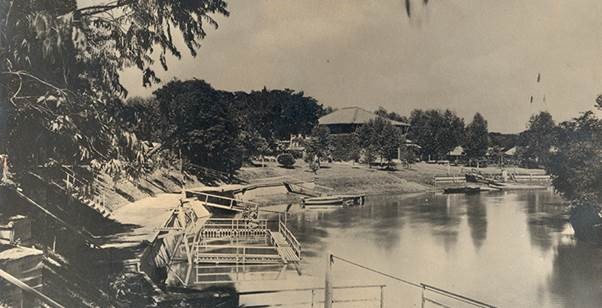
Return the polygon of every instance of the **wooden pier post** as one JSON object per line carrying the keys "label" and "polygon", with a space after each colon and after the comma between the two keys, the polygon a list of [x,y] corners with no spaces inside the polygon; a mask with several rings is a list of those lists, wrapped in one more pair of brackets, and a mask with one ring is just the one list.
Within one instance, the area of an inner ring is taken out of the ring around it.
{"label": "wooden pier post", "polygon": [[325,298],[324,303],[324,308],[332,308],[333,298],[332,271],[333,255],[329,252],[327,255],[326,265],[325,282],[325,289],[324,294]]}

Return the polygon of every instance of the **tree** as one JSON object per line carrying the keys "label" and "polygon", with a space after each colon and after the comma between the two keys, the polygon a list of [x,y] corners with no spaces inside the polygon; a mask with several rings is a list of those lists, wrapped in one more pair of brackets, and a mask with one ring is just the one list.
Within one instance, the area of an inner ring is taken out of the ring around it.
{"label": "tree", "polygon": [[387,119],[400,122],[407,123],[409,122],[407,117],[399,114],[395,112],[388,112],[385,108],[381,107],[379,107],[374,113],[379,116]]}
{"label": "tree", "polygon": [[299,134],[306,135],[310,134],[312,130],[318,123],[318,118],[322,113],[324,107],[317,102],[314,98],[307,96],[302,92],[297,92],[291,89],[279,90],[269,90],[265,88],[260,91],[253,91],[249,93],[241,92],[237,92],[233,93],[233,99],[234,108],[239,118],[239,122],[245,125],[241,129],[258,133],[269,145],[272,150],[276,149],[278,140],[289,139],[290,136]]}
{"label": "tree", "polygon": [[599,161],[602,161],[602,120],[598,119],[591,110],[570,121],[563,122],[559,126],[557,137],[557,151],[549,154],[550,158],[546,166],[549,172],[555,176],[553,182],[556,190],[563,194],[567,199],[572,200],[583,198],[592,199],[598,202],[602,202],[602,192],[599,188],[602,183],[602,166]]}
{"label": "tree", "polygon": [[312,162],[316,156],[320,160],[324,159],[329,157],[331,153],[331,143],[330,132],[328,128],[324,126],[316,126],[312,131],[311,137],[309,139],[305,144],[305,149],[306,153],[305,158],[306,162]]}
{"label": "tree", "polygon": [[337,109],[330,106],[323,106],[321,112],[319,113],[319,117],[322,117],[333,112],[337,110]]}
{"label": "tree", "polygon": [[[192,55],[196,55],[201,40],[206,36],[204,25],[218,26],[213,18],[216,14],[229,15],[224,0],[175,1],[171,0],[116,1],[84,6],[76,0],[24,0],[18,1],[0,0],[0,22],[3,26],[0,38],[0,97],[0,153],[8,153],[16,170],[27,170],[37,165],[54,161],[66,164],[87,163],[93,167],[115,173],[139,170],[146,160],[144,149],[135,135],[127,131],[115,117],[109,105],[128,95],[119,78],[119,72],[128,67],[137,67],[142,73],[142,82],[145,86],[159,81],[152,67],[156,53],[163,68],[167,69],[167,53],[181,58],[181,52],[174,43],[173,36],[179,33]],[[24,146],[20,140],[31,140],[30,144]]]}
{"label": "tree", "polygon": [[161,128],[163,132],[161,143],[162,149],[168,149],[174,152],[181,152],[184,158],[192,163],[228,172],[232,172],[240,168],[242,161],[242,149],[239,143],[239,126],[229,103],[232,99],[230,93],[215,90],[207,82],[200,80],[179,81],[175,79],[154,92],[159,105],[162,119]]}
{"label": "tree", "polygon": [[466,127],[465,134],[464,152],[469,159],[478,159],[484,157],[487,152],[489,144],[488,131],[487,126],[487,122],[480,113],[477,112],[474,116],[472,122]]}
{"label": "tree", "polygon": [[449,152],[462,143],[464,139],[464,123],[463,119],[458,117],[455,113],[449,110],[442,111],[440,110],[430,110],[424,111],[419,109],[412,111],[410,118],[411,127],[408,133],[408,138],[412,140],[421,146],[423,154],[433,159],[443,158]]}
{"label": "tree", "polygon": [[514,134],[494,132],[490,132],[489,135],[490,145],[493,146],[497,146],[503,149],[509,149],[517,145],[518,139],[518,134]]}
{"label": "tree", "polygon": [[520,140],[521,150],[520,155],[523,160],[534,160],[540,165],[545,165],[545,164],[550,156],[550,152],[555,142],[556,126],[550,113],[545,111],[543,111],[538,114],[532,115],[529,121],[527,130],[522,133],[519,138]]}
{"label": "tree", "polygon": [[332,150],[331,152],[333,160],[342,161],[356,161],[360,159],[361,155],[361,149],[359,143],[359,139],[357,134],[340,134],[336,135],[331,135],[331,146]]}
{"label": "tree", "polygon": [[596,230],[595,225],[602,223],[600,218],[602,197],[602,192],[600,188],[602,184],[602,134],[602,120],[596,117],[593,112],[589,111],[572,120],[561,123],[557,129],[556,140],[557,150],[548,154],[550,158],[545,161],[547,171],[553,175],[553,183],[555,190],[561,193],[563,197],[569,200],[571,213],[570,221],[578,238],[587,240],[602,241],[600,234]]}
{"label": "tree", "polygon": [[119,122],[123,123],[123,127],[128,131],[135,133],[137,137],[143,140],[154,142],[158,142],[161,137],[161,131],[157,125],[161,120],[159,106],[159,104],[155,97],[144,98],[140,97],[131,97],[126,100],[125,103],[117,102],[115,105],[115,109],[112,113],[118,118]]}
{"label": "tree", "polygon": [[390,167],[393,159],[397,157],[399,148],[404,144],[404,137],[400,129],[392,125],[391,122],[379,117],[368,122],[360,127],[357,133],[360,141],[360,145],[364,151],[368,163],[372,162],[374,157],[378,157],[386,162],[388,167]]}

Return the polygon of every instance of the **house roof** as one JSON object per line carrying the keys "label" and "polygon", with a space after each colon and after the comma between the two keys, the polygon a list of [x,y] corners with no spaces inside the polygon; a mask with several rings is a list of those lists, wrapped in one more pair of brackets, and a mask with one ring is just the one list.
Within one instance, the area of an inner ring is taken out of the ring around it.
{"label": "house roof", "polygon": [[514,156],[516,154],[517,148],[515,147],[513,147],[508,150],[504,152],[504,155],[510,156]]}
{"label": "house roof", "polygon": [[448,153],[448,155],[455,156],[459,156],[463,155],[464,151],[463,147],[462,146],[458,146]]}
{"label": "house roof", "polygon": [[418,149],[422,149],[423,148],[419,145],[415,143],[411,140],[406,138],[405,141],[405,146],[410,147],[414,147]]}
{"label": "house roof", "polygon": [[[358,107],[345,107],[347,108],[342,108],[320,118],[318,123],[322,125],[339,124],[362,124],[370,121],[379,117],[379,116],[373,113]],[[395,126],[410,126],[409,124],[397,121],[382,118],[388,121]]]}

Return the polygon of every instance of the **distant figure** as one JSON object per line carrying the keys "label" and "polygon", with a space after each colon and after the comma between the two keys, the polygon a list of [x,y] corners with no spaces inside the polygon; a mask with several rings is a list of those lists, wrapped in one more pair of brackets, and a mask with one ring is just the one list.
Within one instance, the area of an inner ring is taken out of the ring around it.
{"label": "distant figure", "polygon": [[251,229],[255,229],[259,227],[258,212],[256,211],[251,211],[249,215],[247,226]]}
{"label": "distant figure", "polygon": [[504,169],[502,169],[502,178],[503,182],[507,182],[508,176],[508,174],[506,170]]}
{"label": "distant figure", "polygon": [[317,155],[314,155],[313,159],[310,163],[310,169],[315,173],[313,174],[317,175],[317,171],[320,167],[320,160]]}

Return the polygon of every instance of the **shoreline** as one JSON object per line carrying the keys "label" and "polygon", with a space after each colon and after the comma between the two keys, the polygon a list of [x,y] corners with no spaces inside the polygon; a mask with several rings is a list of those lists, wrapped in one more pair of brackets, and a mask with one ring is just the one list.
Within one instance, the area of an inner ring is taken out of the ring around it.
{"label": "shoreline", "polygon": [[[394,170],[382,170],[368,167],[364,165],[345,163],[328,163],[315,174],[309,171],[308,165],[301,161],[297,161],[297,165],[291,169],[279,167],[276,163],[269,163],[264,167],[244,167],[239,173],[240,179],[251,185],[264,183],[269,180],[275,183],[279,181],[293,180],[300,181],[330,189],[315,189],[326,194],[363,194],[367,196],[382,195],[399,195],[443,192],[444,187],[435,185],[434,176],[451,175],[464,176],[465,172],[473,169],[464,167],[429,164],[423,162],[417,163],[407,168],[401,168]],[[260,203],[265,208],[301,202],[301,196],[288,193],[283,189],[273,189],[264,193],[259,192],[249,196],[243,196],[249,201]],[[517,173],[525,173],[537,175],[545,174],[544,170],[539,169],[507,168]],[[479,171],[485,173],[501,173],[500,169],[496,167],[480,168]]]}

